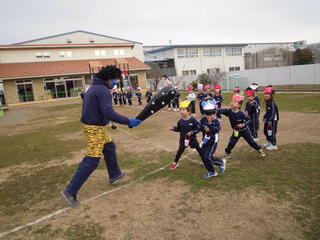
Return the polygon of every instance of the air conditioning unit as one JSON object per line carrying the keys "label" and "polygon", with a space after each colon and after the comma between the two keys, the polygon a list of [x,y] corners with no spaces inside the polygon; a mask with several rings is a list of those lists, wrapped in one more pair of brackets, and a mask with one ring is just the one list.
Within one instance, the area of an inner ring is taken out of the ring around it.
{"label": "air conditioning unit", "polygon": [[71,39],[67,39],[67,43],[70,43],[68,44],[72,43],[72,40]]}

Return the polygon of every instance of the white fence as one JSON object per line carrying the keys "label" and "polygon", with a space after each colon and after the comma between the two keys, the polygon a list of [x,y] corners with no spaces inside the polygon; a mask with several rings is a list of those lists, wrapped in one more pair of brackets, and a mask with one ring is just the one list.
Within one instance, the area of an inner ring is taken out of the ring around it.
{"label": "white fence", "polygon": [[[256,82],[261,86],[265,86],[270,84],[275,85],[286,85],[309,84],[320,84],[320,64],[310,64],[306,65],[299,65],[283,67],[279,67],[258,69],[252,69],[243,71],[235,72],[229,72],[226,77],[222,80],[221,84],[224,90],[232,90],[234,86],[238,86],[243,89],[250,85],[251,83]],[[179,76],[171,78],[173,82],[177,85],[179,89],[184,89],[193,81],[197,79],[199,75],[190,75],[186,76]],[[158,88],[164,87],[164,81],[161,81],[158,86]]]}

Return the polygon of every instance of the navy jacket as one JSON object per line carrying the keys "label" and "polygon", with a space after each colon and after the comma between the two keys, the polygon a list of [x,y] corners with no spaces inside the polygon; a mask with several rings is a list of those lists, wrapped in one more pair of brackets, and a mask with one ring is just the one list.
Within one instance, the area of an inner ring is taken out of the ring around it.
{"label": "navy jacket", "polygon": [[142,95],[141,92],[137,92],[135,93],[138,99],[141,99]]}
{"label": "navy jacket", "polygon": [[129,90],[126,94],[128,99],[131,99],[132,97],[132,92],[130,91]]}
{"label": "navy jacket", "polygon": [[177,91],[174,97],[173,101],[178,101],[180,97],[180,93],[178,92]]}
{"label": "navy jacket", "polygon": [[243,128],[239,130],[241,131],[247,129],[249,122],[250,121],[248,116],[246,116],[246,114],[240,110],[236,111],[231,110],[233,109],[220,108],[222,109],[217,109],[217,113],[219,113],[224,115],[228,117],[232,128],[235,129],[236,125],[240,124],[244,124],[246,126]]}
{"label": "navy jacket", "polygon": [[[203,117],[200,121],[200,129],[202,132],[204,137],[205,135],[210,136],[210,138],[206,144],[212,144],[218,142],[219,138],[219,134],[218,134],[221,128],[220,121],[216,118],[212,120],[214,121],[208,122],[208,121],[206,117]],[[210,130],[210,132],[208,133],[204,130],[207,126]]]}
{"label": "navy jacket", "polygon": [[259,107],[256,101],[249,102],[249,100],[246,104],[245,108],[245,112],[247,112],[247,113],[251,120],[253,118],[251,117],[256,117],[258,113],[259,109],[258,107]]}
{"label": "navy jacket", "polygon": [[217,103],[218,107],[221,108],[221,105],[223,101],[223,98],[221,94],[216,94],[218,95],[214,95],[213,97]]}
{"label": "navy jacket", "polygon": [[147,91],[145,95],[146,97],[150,97],[151,98],[153,96],[151,91]]}
{"label": "navy jacket", "polygon": [[266,112],[263,118],[266,122],[270,122],[277,121],[280,119],[277,105],[276,104],[274,101],[267,101],[266,104]]}
{"label": "navy jacket", "polygon": [[173,131],[180,132],[180,141],[179,139],[180,144],[184,144],[184,140],[186,136],[186,133],[190,132],[194,132],[193,133],[190,138],[190,141],[195,140],[196,140],[196,133],[200,132],[199,131],[199,124],[197,120],[195,118],[191,117],[188,119],[181,119],[177,122],[177,126],[173,129],[175,130]]}
{"label": "navy jacket", "polygon": [[113,110],[112,103],[112,97],[109,89],[105,81],[98,78],[94,78],[92,85],[86,93],[84,99],[82,110],[81,122],[85,124],[92,125],[103,126],[108,125],[109,121],[113,121],[122,124],[129,124],[128,118],[117,113]]}
{"label": "navy jacket", "polygon": [[201,101],[204,99],[204,94],[205,93],[202,92],[198,93],[197,98],[200,102]]}
{"label": "navy jacket", "polygon": [[206,91],[204,94],[203,100],[204,99],[208,97],[211,97],[212,99],[213,96],[211,92],[207,93]]}
{"label": "navy jacket", "polygon": [[114,99],[118,99],[118,93],[117,92],[113,92],[112,95]]}

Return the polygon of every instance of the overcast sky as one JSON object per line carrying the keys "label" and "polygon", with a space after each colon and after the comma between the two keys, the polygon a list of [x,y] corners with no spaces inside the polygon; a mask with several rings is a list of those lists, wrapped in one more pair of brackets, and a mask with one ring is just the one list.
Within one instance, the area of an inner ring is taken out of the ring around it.
{"label": "overcast sky", "polygon": [[0,0],[0,44],[7,44],[77,30],[84,30],[142,42],[146,45],[165,44],[171,39],[174,44],[211,43],[233,43],[306,40],[310,42],[320,42],[320,0],[195,0],[161,0],[157,1],[151,0]]}

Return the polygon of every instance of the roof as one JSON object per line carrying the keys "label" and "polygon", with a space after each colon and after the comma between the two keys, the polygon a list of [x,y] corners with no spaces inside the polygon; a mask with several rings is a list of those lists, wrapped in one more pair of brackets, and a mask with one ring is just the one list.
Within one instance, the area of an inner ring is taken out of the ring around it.
{"label": "roof", "polygon": [[0,78],[4,79],[12,79],[27,78],[36,77],[51,76],[64,75],[85,74],[89,73],[89,62],[95,61],[96,62],[100,62],[102,66],[109,65],[114,65],[117,60],[117,63],[122,63],[127,62],[130,70],[146,70],[150,69],[150,67],[134,57],[129,58],[122,58],[118,59],[114,58],[108,59],[99,59],[77,60],[56,61],[38,62],[9,63],[0,64]]}
{"label": "roof", "polygon": [[30,43],[36,41],[48,39],[50,38],[62,36],[75,33],[79,33],[79,32],[83,33],[92,34],[98,36],[110,38],[118,40],[130,42],[134,43],[143,44],[140,42],[135,41],[119,38],[107,35],[100,34],[86,31],[82,30],[75,30],[77,31],[73,31],[60,34],[53,35],[45,37],[34,39],[26,41],[15,43],[13,44],[15,45],[19,44],[23,44]]}
{"label": "roof", "polygon": [[181,45],[170,45],[164,46],[160,48],[147,51],[144,52],[147,53],[151,53],[165,51],[169,49],[178,48],[187,48],[200,47],[198,48],[207,47],[244,47],[248,45],[246,44],[237,43],[233,44],[199,44]]}
{"label": "roof", "polygon": [[106,47],[134,47],[134,43],[82,43],[80,44],[27,44],[21,45],[17,44],[5,45],[0,45],[0,50],[7,50],[26,49],[41,49],[60,48],[58,49],[67,48],[87,48]]}

